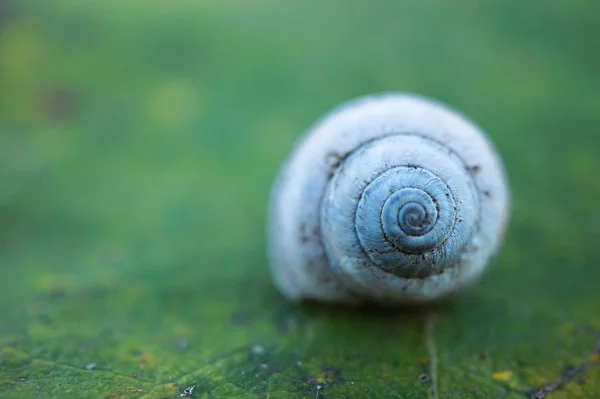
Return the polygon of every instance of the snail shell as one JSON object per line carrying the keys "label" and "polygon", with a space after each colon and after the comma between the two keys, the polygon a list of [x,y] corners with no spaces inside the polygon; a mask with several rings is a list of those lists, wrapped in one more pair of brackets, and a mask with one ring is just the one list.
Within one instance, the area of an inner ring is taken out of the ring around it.
{"label": "snail shell", "polygon": [[307,299],[334,302],[376,302],[384,305],[429,302],[457,291],[478,279],[499,249],[507,226],[509,211],[509,191],[504,168],[496,150],[483,132],[465,117],[437,102],[411,94],[389,93],[358,98],[343,104],[318,121],[300,140],[278,174],[270,197],[267,241],[271,274],[278,289],[291,300]]}

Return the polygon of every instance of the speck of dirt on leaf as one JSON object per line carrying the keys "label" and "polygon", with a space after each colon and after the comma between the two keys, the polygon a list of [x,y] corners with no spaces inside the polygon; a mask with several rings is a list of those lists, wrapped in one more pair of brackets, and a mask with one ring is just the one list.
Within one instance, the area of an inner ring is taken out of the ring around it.
{"label": "speck of dirt on leaf", "polygon": [[178,396],[183,397],[188,397],[192,396],[193,393],[195,388],[195,384],[184,389],[182,393]]}
{"label": "speck of dirt on leaf", "polygon": [[425,373],[421,373],[418,378],[420,382],[425,383],[430,381],[430,377],[429,374]]}

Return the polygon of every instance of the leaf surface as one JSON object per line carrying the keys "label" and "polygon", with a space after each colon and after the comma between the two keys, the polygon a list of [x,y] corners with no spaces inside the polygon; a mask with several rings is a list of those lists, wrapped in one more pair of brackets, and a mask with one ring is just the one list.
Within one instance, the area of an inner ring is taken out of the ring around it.
{"label": "leaf surface", "polygon": [[[517,1],[474,5],[434,2],[397,4],[287,4],[271,2],[232,5],[218,2],[146,4],[127,2],[0,3],[0,397],[70,397],[177,398],[187,389],[192,397],[297,398],[359,397],[446,398],[596,397],[600,395],[600,266],[600,227],[599,52],[596,46],[598,7],[589,2],[551,3],[538,8]],[[504,248],[488,274],[475,286],[434,307],[391,312],[289,303],[274,290],[266,266],[264,230],[269,187],[278,167],[304,129],[340,102],[362,94],[401,89],[437,98],[464,112],[487,131],[504,158],[511,185],[513,213]]]}

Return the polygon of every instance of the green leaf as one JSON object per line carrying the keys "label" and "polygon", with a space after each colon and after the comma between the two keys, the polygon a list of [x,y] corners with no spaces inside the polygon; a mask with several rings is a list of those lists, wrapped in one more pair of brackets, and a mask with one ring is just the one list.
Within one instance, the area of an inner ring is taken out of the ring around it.
{"label": "green leaf", "polygon": [[[410,397],[451,398],[600,397],[600,266],[600,228],[599,53],[596,47],[598,7],[590,2],[562,2],[536,7],[515,1],[492,4],[405,3],[243,3],[199,2],[147,3],[125,2],[60,2],[0,2],[0,397],[76,397],[177,398],[186,391],[194,397],[255,398]],[[514,210],[504,249],[491,269],[477,285],[434,307],[397,311],[289,303],[274,289],[267,271],[264,234],[268,191],[277,169],[303,130],[340,102],[362,94],[390,90],[412,91],[445,101],[475,120],[488,132],[504,158],[510,179]]]}

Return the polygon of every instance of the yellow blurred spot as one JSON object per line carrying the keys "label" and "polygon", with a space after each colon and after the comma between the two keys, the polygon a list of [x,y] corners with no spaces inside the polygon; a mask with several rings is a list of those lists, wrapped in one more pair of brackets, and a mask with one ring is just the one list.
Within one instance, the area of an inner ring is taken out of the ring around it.
{"label": "yellow blurred spot", "polygon": [[11,347],[7,347],[2,349],[2,356],[5,357],[13,359],[21,360],[25,360],[29,358],[29,356],[27,353],[16,350]]}
{"label": "yellow blurred spot", "polygon": [[175,384],[176,383],[169,383],[168,386],[169,389],[172,390],[176,389],[177,388]]}
{"label": "yellow blurred spot", "polygon": [[336,382],[336,376],[335,372],[331,370],[327,370],[319,374],[314,380],[318,383],[332,383]]}
{"label": "yellow blurred spot", "polygon": [[156,88],[150,99],[148,112],[150,117],[153,122],[157,123],[162,127],[177,129],[183,127],[193,119],[200,111],[200,104],[197,86],[190,82],[174,80],[165,83]]}
{"label": "yellow blurred spot", "polygon": [[512,379],[513,375],[514,375],[512,371],[506,370],[502,371],[499,371],[492,374],[492,378],[497,381],[505,382],[511,379]]}
{"label": "yellow blurred spot", "polygon": [[1,362],[14,367],[18,366],[22,363],[29,360],[30,356],[26,353],[16,350],[10,347],[5,347],[0,353],[0,358]]}
{"label": "yellow blurred spot", "polygon": [[427,364],[429,360],[428,357],[425,356],[420,358],[420,363],[423,364]]}
{"label": "yellow blurred spot", "polygon": [[146,351],[146,352],[143,353],[139,360],[140,366],[140,368],[144,368],[146,364],[150,364],[154,362],[154,355],[151,353]]}
{"label": "yellow blurred spot", "polygon": [[598,353],[594,353],[590,358],[590,363],[592,364],[596,364],[600,362],[600,354]]}
{"label": "yellow blurred spot", "polygon": [[43,64],[45,47],[35,23],[26,19],[17,19],[3,27],[0,44],[0,74],[2,82],[0,92],[0,109],[13,117],[27,119],[35,115],[35,99],[44,75],[40,70],[44,70]]}
{"label": "yellow blurred spot", "polygon": [[4,39],[0,48],[0,70],[7,78],[20,79],[26,79],[32,76],[38,59],[42,49],[35,23],[28,20],[24,19],[10,23],[6,26],[3,34]]}

